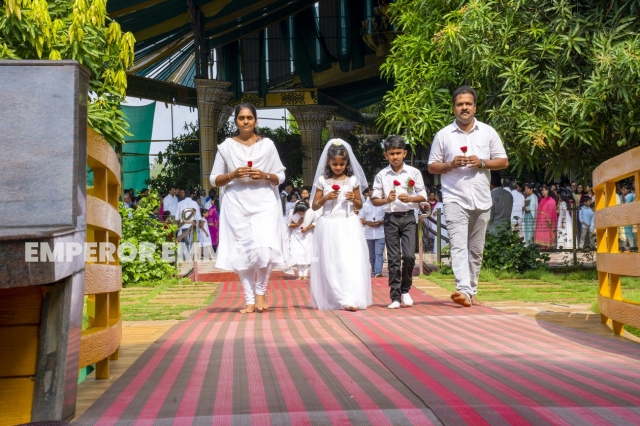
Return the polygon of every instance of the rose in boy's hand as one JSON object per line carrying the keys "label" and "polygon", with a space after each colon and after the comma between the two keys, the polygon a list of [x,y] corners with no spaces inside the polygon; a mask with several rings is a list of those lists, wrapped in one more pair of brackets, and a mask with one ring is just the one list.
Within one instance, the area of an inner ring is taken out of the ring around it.
{"label": "rose in boy's hand", "polygon": [[395,180],[393,182],[394,186],[400,186],[401,184],[399,181]]}
{"label": "rose in boy's hand", "polygon": [[247,167],[251,168],[252,166],[252,161],[248,161],[247,163]]}

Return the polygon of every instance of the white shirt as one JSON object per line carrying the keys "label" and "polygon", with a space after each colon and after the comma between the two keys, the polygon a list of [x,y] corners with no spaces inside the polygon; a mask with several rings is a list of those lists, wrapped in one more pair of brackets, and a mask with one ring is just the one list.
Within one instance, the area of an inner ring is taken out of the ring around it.
{"label": "white shirt", "polygon": [[163,201],[163,205],[164,211],[169,211],[172,216],[176,217],[177,215],[178,198],[169,194],[169,195],[165,196],[164,200]]}
{"label": "white shirt", "polygon": [[[368,222],[373,222],[382,221],[384,217],[383,206],[374,206],[369,198],[363,203],[363,206],[360,210],[358,216]],[[374,240],[384,238],[384,226],[372,227],[365,224],[364,229],[365,239],[370,240]]]}
{"label": "white shirt", "polygon": [[[182,221],[182,212],[186,209],[190,208],[194,208],[196,213],[192,220],[199,221],[202,219],[200,211],[200,207],[197,202],[196,202],[189,197],[187,197],[178,203],[177,208],[177,220]],[[180,229],[185,229],[192,225],[185,224],[181,226],[180,225]]]}
{"label": "white shirt", "polygon": [[[422,176],[419,170],[403,163],[402,168],[399,173],[395,173],[390,165],[383,169],[376,175],[373,186],[372,198],[385,199],[392,190],[396,189],[396,200],[381,207],[385,213],[397,212],[396,213],[412,210],[417,210],[420,204],[412,202],[408,203],[401,202],[397,197],[401,194],[407,194],[411,196],[423,196],[426,201],[427,195]],[[409,180],[414,180],[414,185],[413,189],[408,187]],[[394,185],[394,181],[400,182],[399,186]]]}
{"label": "white shirt", "polygon": [[[455,157],[463,154],[460,148],[464,145],[468,147],[467,155],[475,155],[482,160],[501,158],[507,158],[502,142],[496,131],[490,126],[475,119],[474,127],[467,134],[459,128],[455,121],[437,133],[432,144],[428,164],[439,162],[446,163],[453,161]],[[455,168],[441,176],[442,181],[443,203],[456,203],[467,210],[488,210],[492,205],[490,190],[490,173],[489,169],[472,168],[468,166]]]}
{"label": "white shirt", "polygon": [[524,208],[525,198],[523,194],[516,190],[509,190],[513,197],[513,205],[511,217],[512,224],[518,221],[514,218],[517,216],[521,222],[524,218]]}

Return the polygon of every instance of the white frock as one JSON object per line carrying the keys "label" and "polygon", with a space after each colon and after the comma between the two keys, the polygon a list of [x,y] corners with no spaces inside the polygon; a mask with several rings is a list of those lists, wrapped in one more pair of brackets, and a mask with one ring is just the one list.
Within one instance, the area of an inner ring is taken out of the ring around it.
{"label": "white frock", "polygon": [[[240,178],[233,181],[221,189],[221,207],[219,223],[219,243],[216,264],[216,268],[237,272],[249,269],[261,268],[286,263],[289,254],[284,247],[286,232],[282,218],[281,203],[277,187],[264,180],[253,180],[249,178]],[[278,176],[280,181],[284,180],[284,169],[272,140],[264,138],[254,144],[253,149],[248,148],[229,137],[218,148],[211,175],[211,181],[214,186],[216,176],[234,171],[239,167],[247,167],[247,161],[253,161],[252,167]]]}
{"label": "white frock", "polygon": [[[567,208],[566,202],[562,201],[560,204],[559,209],[557,227],[557,249],[568,249],[573,248],[573,224],[571,215]],[[565,229],[561,228],[563,215],[565,219]]]}
{"label": "white frock", "polygon": [[[298,265],[310,265],[312,258],[312,245],[314,229],[309,230],[304,234],[299,227],[289,228],[290,236],[290,240],[291,263]],[[310,224],[315,222],[315,212],[309,208],[305,214],[305,222],[309,221],[308,223]],[[298,214],[290,214],[288,223],[290,224],[293,221],[297,222],[299,218]]]}
{"label": "white frock", "polygon": [[355,176],[337,182],[320,176],[315,186],[326,194],[333,191],[331,186],[337,184],[341,186],[338,200],[327,202],[324,206],[322,216],[317,220],[313,238],[313,248],[310,283],[311,302],[313,307],[325,310],[330,309],[343,309],[349,306],[355,306],[359,309],[364,309],[372,304],[372,296],[368,248],[360,220],[353,210],[353,204],[346,199],[344,194],[359,185]]}

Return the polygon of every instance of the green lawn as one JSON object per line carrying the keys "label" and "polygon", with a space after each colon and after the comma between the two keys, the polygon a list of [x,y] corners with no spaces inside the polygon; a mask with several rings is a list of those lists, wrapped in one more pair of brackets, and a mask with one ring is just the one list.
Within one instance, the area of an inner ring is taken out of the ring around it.
{"label": "green lawn", "polygon": [[192,282],[188,279],[169,279],[155,283],[151,286],[146,285],[129,286],[121,290],[121,307],[123,320],[128,321],[159,320],[183,320],[192,311],[200,309],[210,304],[218,287],[217,283]]}
{"label": "green lawn", "polygon": [[[479,298],[484,301],[508,301],[541,302],[568,304],[590,303],[593,312],[599,312],[597,306],[598,276],[596,270],[587,269],[575,272],[569,272],[542,270],[529,271],[522,274],[482,270],[480,275],[478,293]],[[622,294],[624,299],[640,302],[640,278],[634,277],[622,277]],[[451,291],[455,291],[455,283],[453,275],[449,274],[432,273],[425,278]],[[625,325],[625,329],[635,335],[640,337],[640,330]]]}

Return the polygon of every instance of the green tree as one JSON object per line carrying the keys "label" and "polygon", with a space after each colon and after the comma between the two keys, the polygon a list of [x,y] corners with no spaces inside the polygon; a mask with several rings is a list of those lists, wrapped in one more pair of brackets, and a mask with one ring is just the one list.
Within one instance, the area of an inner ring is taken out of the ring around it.
{"label": "green tree", "polygon": [[135,40],[131,32],[122,33],[119,24],[107,17],[106,0],[0,0],[0,6],[6,12],[0,15],[0,59],[48,59],[52,60],[71,59],[76,60],[90,71],[90,88],[91,94],[88,107],[88,122],[91,127],[103,136],[114,146],[123,143],[128,127],[119,104],[124,101],[127,84],[126,70],[133,65]]}
{"label": "green tree", "polygon": [[495,127],[506,145],[512,165],[517,172],[543,169],[548,177],[557,177],[572,171],[584,179],[602,161],[640,144],[637,130],[640,123],[640,36],[637,1],[506,0],[398,0],[388,8],[399,31],[382,71],[384,76],[395,79],[395,89],[384,97],[386,108],[380,119],[388,132],[405,134],[418,143],[429,144],[437,131],[453,120],[451,92],[461,84],[469,84],[478,90],[478,118]]}
{"label": "green tree", "polygon": [[146,181],[150,189],[162,192],[167,191],[172,183],[183,189],[196,189],[200,187],[200,167],[199,144],[199,130],[196,125],[189,123],[184,126],[185,133],[180,135],[172,140],[163,154],[157,158],[158,163],[164,163],[163,169],[155,178],[151,178]]}

